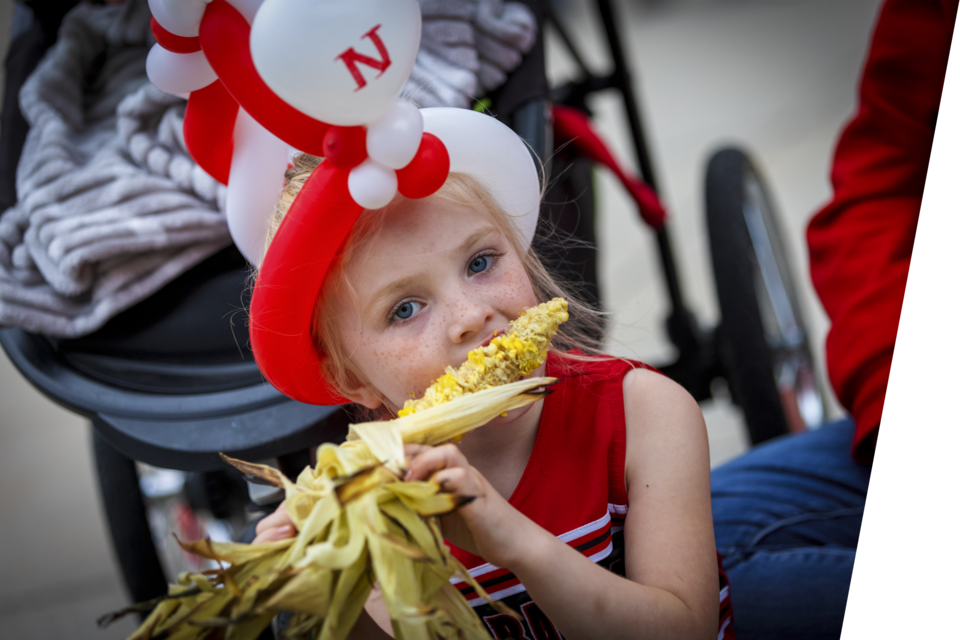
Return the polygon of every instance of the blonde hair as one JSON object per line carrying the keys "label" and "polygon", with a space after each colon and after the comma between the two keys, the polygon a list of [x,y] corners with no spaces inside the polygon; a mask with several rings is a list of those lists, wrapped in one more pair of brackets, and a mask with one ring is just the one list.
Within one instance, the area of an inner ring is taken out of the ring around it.
{"label": "blonde hair", "polygon": [[[492,222],[507,239],[519,257],[532,285],[538,302],[543,302],[559,296],[568,300],[570,320],[562,325],[552,344],[552,350],[571,360],[594,359],[599,353],[603,324],[600,313],[577,297],[564,290],[531,247],[527,247],[511,217],[484,186],[467,174],[451,173],[435,196],[462,205],[473,206],[488,213]],[[353,364],[337,335],[336,313],[331,313],[329,302],[332,294],[346,292],[352,299],[357,300],[356,292],[346,276],[343,266],[350,263],[364,244],[363,240],[378,230],[387,215],[408,200],[399,194],[386,207],[375,210],[366,210],[362,213],[333,264],[315,305],[312,335],[316,348],[326,356],[323,361],[327,380],[338,393],[369,382]],[[321,159],[307,154],[294,156],[293,165],[285,174],[286,183],[269,223],[266,243],[267,249],[294,199],[314,169],[319,166]],[[569,353],[572,349],[582,352],[584,356]]]}

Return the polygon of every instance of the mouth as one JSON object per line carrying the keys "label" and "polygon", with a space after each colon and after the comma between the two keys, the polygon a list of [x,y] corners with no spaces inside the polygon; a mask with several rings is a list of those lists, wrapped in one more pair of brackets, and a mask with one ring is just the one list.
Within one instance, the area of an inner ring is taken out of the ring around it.
{"label": "mouth", "polygon": [[494,330],[480,345],[481,348],[489,345],[495,337],[502,335],[507,331],[503,330]]}

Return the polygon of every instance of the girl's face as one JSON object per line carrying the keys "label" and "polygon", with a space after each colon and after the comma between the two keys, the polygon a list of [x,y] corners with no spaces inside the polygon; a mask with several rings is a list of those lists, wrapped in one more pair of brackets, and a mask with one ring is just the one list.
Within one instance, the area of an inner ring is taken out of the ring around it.
{"label": "girl's face", "polygon": [[342,311],[335,321],[347,356],[370,385],[346,391],[349,398],[371,408],[379,407],[381,397],[395,410],[412,396],[419,397],[447,366],[458,367],[472,350],[489,342],[497,334],[503,333],[522,310],[538,303],[531,283],[514,248],[482,209],[433,196],[419,200],[409,200],[385,215],[382,228],[363,241],[362,248],[344,269],[358,299],[354,301],[341,292],[332,302]]}

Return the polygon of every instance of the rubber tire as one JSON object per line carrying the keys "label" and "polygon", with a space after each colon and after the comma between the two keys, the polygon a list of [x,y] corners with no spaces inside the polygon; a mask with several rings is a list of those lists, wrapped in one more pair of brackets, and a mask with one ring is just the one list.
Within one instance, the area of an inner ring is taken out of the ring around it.
{"label": "rubber tire", "polygon": [[145,505],[141,494],[135,462],[113,448],[94,427],[92,442],[103,508],[112,540],[116,558],[119,564],[132,602],[143,602],[167,593],[167,580],[155,547],[149,524]]}
{"label": "rubber tire", "polygon": [[[737,148],[726,148],[714,153],[708,164],[706,179],[706,217],[721,319],[718,333],[718,346],[733,399],[743,411],[751,442],[755,445],[788,433],[789,428],[774,372],[774,356],[767,342],[755,285],[757,259],[743,212],[745,200],[745,178],[752,174],[759,184],[761,197],[765,199],[771,215],[764,222],[773,247],[782,249],[783,245],[765,184],[746,154]],[[779,270],[782,281],[792,288],[793,277],[783,265],[789,263],[780,255]],[[793,308],[797,317],[801,315],[799,309]],[[796,296],[790,295],[794,308]]]}

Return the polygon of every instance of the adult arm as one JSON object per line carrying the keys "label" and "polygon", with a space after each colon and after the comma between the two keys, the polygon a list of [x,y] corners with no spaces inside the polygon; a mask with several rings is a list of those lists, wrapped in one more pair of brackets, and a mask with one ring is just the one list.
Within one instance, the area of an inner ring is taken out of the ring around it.
{"label": "adult arm", "polygon": [[826,343],[827,368],[839,400],[854,416],[857,428],[852,453],[863,462],[872,459],[881,415],[942,88],[958,0],[888,0],[879,16],[861,84],[859,110],[838,141],[831,177],[834,189],[834,199],[812,219],[807,233],[812,280],[832,324]]}
{"label": "adult arm", "polygon": [[718,620],[718,577],[709,498],[709,455],[705,426],[697,403],[679,386],[657,373],[638,369],[625,376],[624,389],[627,434],[626,479],[630,507],[624,528],[627,578],[620,577],[597,565],[516,510],[451,446],[422,451],[409,465],[413,477],[426,477],[439,468],[434,477],[446,490],[477,498],[457,512],[465,527],[460,531],[444,522],[444,533],[453,542],[516,574],[532,598],[566,638],[654,639],[716,638]]}

